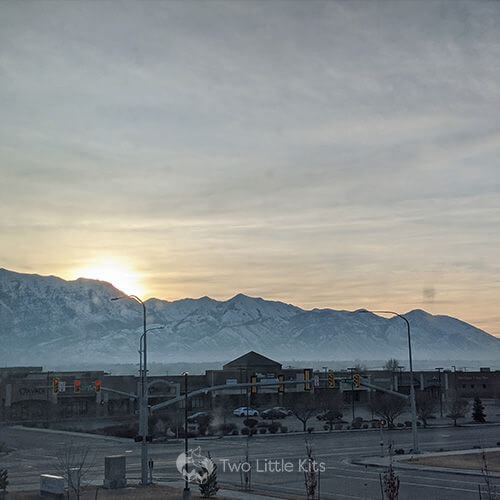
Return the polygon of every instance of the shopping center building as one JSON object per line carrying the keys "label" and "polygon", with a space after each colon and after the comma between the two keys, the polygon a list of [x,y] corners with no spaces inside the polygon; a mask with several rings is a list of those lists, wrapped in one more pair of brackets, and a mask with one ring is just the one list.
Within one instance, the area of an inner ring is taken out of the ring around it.
{"label": "shopping center building", "polygon": [[[176,397],[184,393],[186,381],[188,392],[215,386],[224,386],[224,390],[203,392],[190,400],[190,408],[194,411],[203,409],[224,408],[229,410],[239,406],[252,405],[260,408],[274,406],[291,406],[308,392],[318,392],[326,395],[341,392],[346,403],[350,403],[353,399],[361,404],[367,403],[379,392],[353,384],[352,371],[339,371],[334,373],[334,388],[328,382],[330,371],[287,367],[258,353],[251,351],[225,364],[218,370],[207,370],[204,374],[148,376],[149,405],[153,405]],[[41,366],[0,368],[0,421],[15,422],[36,422],[105,417],[123,417],[137,415],[140,380],[139,375],[112,375],[103,371],[44,371]],[[362,380],[379,387],[409,394],[411,382],[417,392],[424,391],[436,398],[448,399],[455,396],[471,398],[477,395],[483,398],[500,397],[500,372],[483,368],[479,371],[416,371],[412,379],[407,371],[364,370],[361,374]],[[277,385],[248,389],[231,386],[240,383],[250,383],[255,381],[273,383]],[[306,387],[304,377],[310,375],[310,384]],[[289,382],[279,389],[279,381]],[[183,401],[176,407],[183,408]]]}

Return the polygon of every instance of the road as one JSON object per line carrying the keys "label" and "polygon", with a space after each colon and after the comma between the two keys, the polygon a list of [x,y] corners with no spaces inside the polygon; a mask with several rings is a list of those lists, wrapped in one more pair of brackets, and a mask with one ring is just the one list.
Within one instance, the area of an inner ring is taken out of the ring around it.
{"label": "road", "polygon": [[[102,482],[104,456],[114,454],[125,454],[127,458],[127,473],[130,480],[137,480],[140,475],[140,454],[139,445],[130,440],[38,431],[16,428],[2,427],[0,431],[0,441],[14,449],[9,454],[0,454],[0,466],[9,469],[10,489],[37,489],[39,482],[39,473],[56,473],[57,451],[71,443],[77,446],[89,446],[95,456],[88,478],[93,481]],[[307,436],[313,448],[316,461],[325,463],[325,470],[321,475],[321,499],[381,499],[379,475],[382,469],[354,465],[350,463],[352,459],[380,454],[380,434],[377,430],[348,432],[319,433]],[[288,434],[272,436],[252,436],[249,445],[249,457],[255,463],[258,458],[260,472],[254,472],[252,482],[255,489],[279,493],[285,498],[301,498],[304,494],[304,474],[299,468],[299,461],[305,458],[304,435]],[[432,500],[478,499],[478,484],[483,484],[483,479],[477,476],[412,470],[397,470],[401,481],[400,500]],[[496,426],[426,429],[419,432],[422,451],[433,451],[495,446],[500,439],[500,427]],[[240,473],[229,471],[229,464],[237,464],[245,455],[246,437],[225,437],[220,439],[190,439],[190,449],[200,446],[202,454],[209,452],[218,462],[218,479],[221,484],[238,486],[240,482]],[[184,447],[182,441],[150,445],[151,456],[154,461],[154,475],[156,481],[177,481],[181,478],[175,467],[175,460]],[[411,432],[395,430],[383,432],[384,443],[392,441],[395,448],[402,448],[408,451],[411,446]],[[290,463],[293,470],[289,472],[275,472],[263,471],[270,461],[279,460],[279,464]],[[497,488],[500,488],[500,480],[496,479]]]}

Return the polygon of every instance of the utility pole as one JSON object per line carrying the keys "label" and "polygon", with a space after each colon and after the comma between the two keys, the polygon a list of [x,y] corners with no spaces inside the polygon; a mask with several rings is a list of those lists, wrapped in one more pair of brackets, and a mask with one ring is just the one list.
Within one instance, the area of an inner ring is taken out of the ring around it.
{"label": "utility pole", "polygon": [[354,375],[355,367],[351,367],[347,369],[350,371],[351,379],[351,393],[352,413],[352,420],[356,419],[355,418],[355,409],[354,390]]}
{"label": "utility pole", "polygon": [[442,367],[438,367],[434,369],[438,371],[439,389],[439,395],[440,413],[440,417],[443,418],[443,407],[442,388],[442,383],[441,372],[443,369]]}
{"label": "utility pole", "polygon": [[184,372],[184,383],[185,397],[184,404],[185,402],[184,415],[184,433],[185,471],[185,483],[183,495],[183,498],[190,498],[190,492],[188,474],[188,458],[187,460],[188,452],[188,372]]}
{"label": "utility pole", "polygon": [[144,303],[141,299],[143,310],[143,369],[141,389],[142,429],[141,456],[141,481],[143,485],[148,484],[148,438],[148,401],[147,378],[147,346],[146,323],[146,308]]}

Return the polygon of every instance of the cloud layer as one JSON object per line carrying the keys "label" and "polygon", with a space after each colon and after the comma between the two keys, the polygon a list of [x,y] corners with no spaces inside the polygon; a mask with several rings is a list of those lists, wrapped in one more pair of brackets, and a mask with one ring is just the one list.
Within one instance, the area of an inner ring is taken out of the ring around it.
{"label": "cloud layer", "polygon": [[434,313],[451,313],[499,335],[500,266],[497,255],[500,244],[500,130],[498,112],[500,105],[500,4],[493,2],[55,2],[3,3],[0,19],[0,194],[2,202],[0,258],[4,266],[21,271],[58,274],[67,277],[93,260],[112,255],[130,260],[152,295],[168,298],[209,295],[222,299],[240,291],[306,306],[395,308],[402,311],[422,306]]}

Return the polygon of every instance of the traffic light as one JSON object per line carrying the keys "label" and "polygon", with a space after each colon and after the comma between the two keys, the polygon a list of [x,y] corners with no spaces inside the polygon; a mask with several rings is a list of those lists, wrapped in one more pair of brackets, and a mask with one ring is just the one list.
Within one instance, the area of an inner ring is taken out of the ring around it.
{"label": "traffic light", "polygon": [[304,369],[304,391],[310,391],[312,386],[311,385],[312,373],[312,369]]}
{"label": "traffic light", "polygon": [[59,378],[55,377],[52,380],[52,385],[53,393],[55,394],[59,393]]}
{"label": "traffic light", "polygon": [[[280,384],[278,387],[278,391],[279,393],[283,393],[285,392],[285,388],[284,384]],[[284,380],[284,375],[279,375],[278,378],[279,382],[283,382]]]}
{"label": "traffic light", "polygon": [[361,384],[361,377],[359,373],[355,373],[353,377],[354,385],[357,388],[359,388]]}
{"label": "traffic light", "polygon": [[329,370],[328,375],[328,381],[327,379],[328,384],[328,388],[335,388],[335,375],[333,371],[331,370]]}
{"label": "traffic light", "polygon": [[79,380],[74,380],[74,393],[80,393],[81,389],[81,381]]}
{"label": "traffic light", "polygon": [[[251,394],[256,394],[257,392],[257,387],[256,385],[252,385],[251,388]],[[257,383],[257,376],[253,375],[252,377],[251,375],[251,383],[253,384]]]}
{"label": "traffic light", "polygon": [[100,381],[99,379],[95,381],[95,392],[97,392],[97,393],[101,391],[102,384],[101,379]]}

